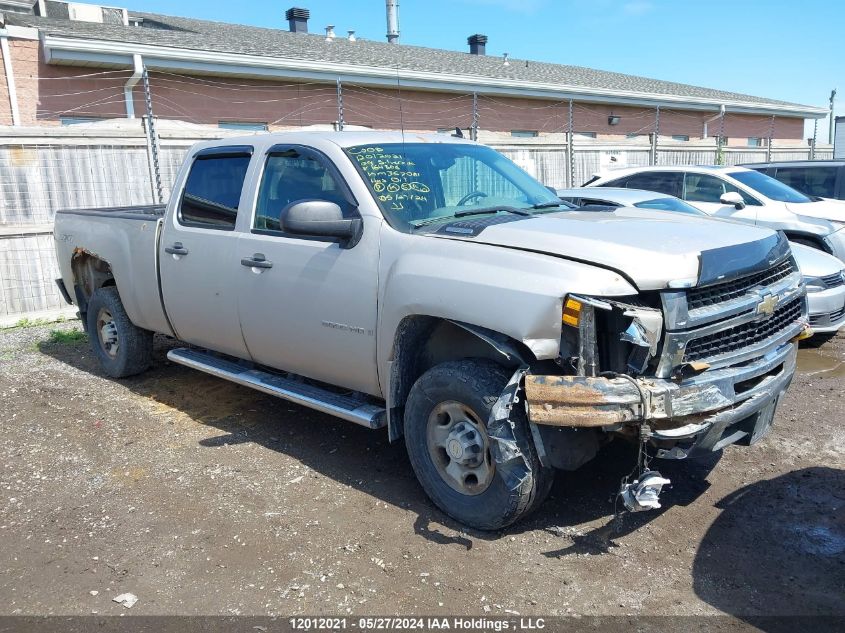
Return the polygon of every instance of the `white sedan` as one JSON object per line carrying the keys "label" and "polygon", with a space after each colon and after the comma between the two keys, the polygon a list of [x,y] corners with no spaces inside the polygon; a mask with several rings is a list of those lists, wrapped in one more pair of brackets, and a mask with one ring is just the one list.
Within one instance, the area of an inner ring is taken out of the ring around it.
{"label": "white sedan", "polygon": [[845,202],[828,200],[808,196],[760,172],[742,167],[702,166],[677,165],[673,166],[650,166],[615,169],[584,183],[590,187],[618,187],[658,192],[677,197],[711,216],[753,224],[783,231],[791,241],[808,245],[832,254],[845,263]]}
{"label": "white sedan", "polygon": [[[792,243],[792,250],[807,287],[810,324],[817,333],[834,333],[845,324],[845,271],[840,260],[817,249],[800,244]],[[583,187],[556,190],[560,198],[581,208],[599,210],[603,208],[625,206],[692,214],[698,216],[706,214],[676,197],[649,191],[623,188],[603,187],[599,188]]]}

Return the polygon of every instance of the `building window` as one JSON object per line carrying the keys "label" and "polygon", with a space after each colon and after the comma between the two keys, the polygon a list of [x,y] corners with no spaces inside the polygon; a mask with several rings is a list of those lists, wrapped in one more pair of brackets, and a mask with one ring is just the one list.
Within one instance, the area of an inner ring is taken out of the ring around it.
{"label": "building window", "polygon": [[107,119],[99,117],[73,117],[69,116],[67,117],[61,116],[60,121],[61,125],[65,126],[74,125],[94,123],[102,121]]}
{"label": "building window", "polygon": [[539,137],[539,132],[535,130],[511,130],[511,137],[530,138]]}
{"label": "building window", "polygon": [[672,135],[671,138],[676,141],[689,141],[690,139],[689,135]]}
{"label": "building window", "polygon": [[596,132],[574,132],[573,136],[575,137],[582,138],[590,138],[594,139],[598,137]]}
{"label": "building window", "polygon": [[765,147],[766,139],[759,137],[747,137],[747,147]]}
{"label": "building window", "polygon": [[222,129],[238,130],[243,131],[268,131],[268,124],[259,122],[231,121],[219,121],[218,127]]}

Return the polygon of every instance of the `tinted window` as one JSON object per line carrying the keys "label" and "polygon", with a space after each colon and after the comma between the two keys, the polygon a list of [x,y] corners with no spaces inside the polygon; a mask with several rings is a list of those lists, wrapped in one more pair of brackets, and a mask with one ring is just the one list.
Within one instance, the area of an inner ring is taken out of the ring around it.
{"label": "tinted window", "polygon": [[663,197],[642,201],[634,204],[635,207],[648,209],[661,210],[684,213],[695,215],[706,215],[705,213],[681,200],[673,197]]}
{"label": "tinted window", "polygon": [[402,230],[410,231],[465,216],[504,213],[511,207],[539,212],[553,212],[561,202],[556,195],[505,157],[488,147],[461,143],[393,143],[375,146],[354,146],[345,149],[351,161],[355,163],[378,204],[391,225]]}
{"label": "tinted window", "polygon": [[322,200],[336,203],[347,212],[350,207],[334,176],[324,164],[315,157],[302,153],[295,149],[291,149],[272,154],[268,158],[260,186],[253,228],[267,230],[280,230],[279,218],[283,209],[294,202],[304,200]]}
{"label": "tinted window", "polygon": [[234,228],[243,184],[250,159],[248,155],[212,156],[199,156],[195,161],[188,175],[180,206],[180,221],[185,224],[202,226],[207,228],[228,229]]}
{"label": "tinted window", "polygon": [[793,203],[805,203],[812,202],[811,198],[775,179],[756,171],[738,171],[734,172],[730,172],[729,176],[772,200]]}
{"label": "tinted window", "polygon": [[807,167],[778,167],[776,173],[777,180],[807,195],[830,198],[835,197],[835,189],[836,177],[838,168],[833,166],[809,166]]}
{"label": "tinted window", "polygon": [[746,204],[759,206],[759,202],[742,191],[734,185],[716,176],[696,173],[686,173],[685,178],[685,189],[684,200],[692,202],[720,203],[720,198],[724,193],[733,192],[737,193],[742,197]]}
{"label": "tinted window", "polygon": [[683,173],[678,172],[658,171],[635,174],[612,182],[606,183],[601,186],[606,186],[623,187],[631,189],[637,189],[656,192],[681,198],[682,194]]}

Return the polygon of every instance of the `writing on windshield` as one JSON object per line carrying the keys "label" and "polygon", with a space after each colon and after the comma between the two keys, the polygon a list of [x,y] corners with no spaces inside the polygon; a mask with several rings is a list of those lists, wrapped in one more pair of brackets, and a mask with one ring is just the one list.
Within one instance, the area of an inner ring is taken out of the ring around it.
{"label": "writing on windshield", "polygon": [[349,153],[366,175],[370,182],[377,199],[392,211],[401,211],[405,209],[408,202],[427,204],[430,187],[420,181],[421,175],[415,162],[402,154],[389,151],[379,146],[349,148]]}
{"label": "writing on windshield", "polygon": [[486,146],[463,142],[416,142],[412,143],[388,143],[349,147],[344,150],[357,167],[388,222],[395,228],[405,231],[467,216],[488,213],[513,213],[520,210],[558,207],[560,200],[554,194],[501,154]]}

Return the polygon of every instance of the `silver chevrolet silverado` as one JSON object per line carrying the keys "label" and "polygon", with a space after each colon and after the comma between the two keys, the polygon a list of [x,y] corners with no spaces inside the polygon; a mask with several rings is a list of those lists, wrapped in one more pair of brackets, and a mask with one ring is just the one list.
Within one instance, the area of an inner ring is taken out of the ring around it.
{"label": "silver chevrolet silverado", "polygon": [[777,402],[793,377],[798,339],[807,335],[805,290],[784,235],[763,228],[723,224],[656,210],[624,208],[599,212],[573,210],[526,173],[489,147],[445,135],[343,132],[270,134],[201,143],[192,148],[178,174],[168,206],[63,210],[56,215],[55,236],[63,292],[78,308],[104,372],[116,379],[141,372],[151,364],[153,333],[162,333],[187,344],[169,351],[170,360],[371,428],[387,427],[391,441],[403,437],[420,485],[442,510],[465,524],[483,529],[501,529],[539,505],[550,489],[554,469],[576,470],[613,437],[630,441],[640,463],[636,480],[621,483],[619,492],[629,510],[655,507],[664,479],[646,466],[650,457],[675,459],[759,440],[771,426]]}

